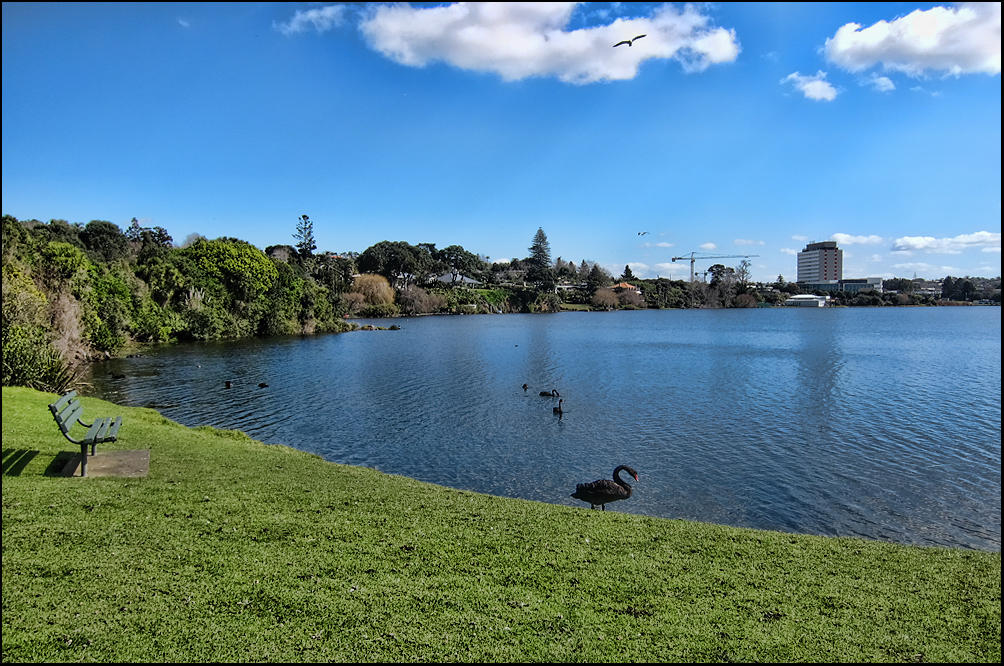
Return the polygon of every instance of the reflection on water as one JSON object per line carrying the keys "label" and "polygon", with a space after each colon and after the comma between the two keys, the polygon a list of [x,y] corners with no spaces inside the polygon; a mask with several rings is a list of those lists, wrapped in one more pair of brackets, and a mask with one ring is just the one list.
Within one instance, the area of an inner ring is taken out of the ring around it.
{"label": "reflection on water", "polygon": [[[917,544],[1000,550],[1000,311],[996,307],[628,312],[414,318],[398,320],[403,330],[362,332],[339,335],[161,347],[140,357],[96,365],[92,380],[97,394],[122,404],[152,406],[179,423],[241,429],[259,440],[293,446],[341,463],[361,465],[454,487],[581,507],[570,495],[576,483],[608,476],[615,466],[626,462],[641,473],[632,498],[614,506],[620,511],[815,534],[868,537]],[[557,399],[538,395],[554,387],[561,393],[563,411],[555,415]]]}

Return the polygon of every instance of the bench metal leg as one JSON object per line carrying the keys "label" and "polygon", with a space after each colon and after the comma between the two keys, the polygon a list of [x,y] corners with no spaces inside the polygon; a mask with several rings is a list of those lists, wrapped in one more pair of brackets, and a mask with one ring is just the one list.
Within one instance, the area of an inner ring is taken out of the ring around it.
{"label": "bench metal leg", "polygon": [[86,476],[87,452],[87,443],[81,445],[81,477]]}

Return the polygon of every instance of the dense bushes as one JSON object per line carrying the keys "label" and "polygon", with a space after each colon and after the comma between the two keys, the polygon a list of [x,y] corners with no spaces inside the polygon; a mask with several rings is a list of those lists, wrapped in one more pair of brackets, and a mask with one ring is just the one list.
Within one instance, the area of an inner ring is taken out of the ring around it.
{"label": "dense bushes", "polygon": [[145,230],[135,220],[125,235],[111,222],[93,221],[84,226],[55,219],[47,224],[33,220],[23,222],[3,216],[3,382],[56,391],[72,380],[74,365],[88,358],[119,353],[128,343],[237,338],[258,335],[299,334],[347,330],[351,327],[342,320],[348,305],[335,287],[345,284],[355,269],[350,259],[292,256],[288,262],[270,258],[247,242],[235,238],[199,239],[184,249],[173,247],[170,235],[160,227]]}

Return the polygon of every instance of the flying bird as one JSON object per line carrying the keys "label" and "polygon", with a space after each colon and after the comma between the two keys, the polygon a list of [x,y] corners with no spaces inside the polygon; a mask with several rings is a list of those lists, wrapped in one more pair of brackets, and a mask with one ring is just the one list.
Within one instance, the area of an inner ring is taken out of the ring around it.
{"label": "flying bird", "polygon": [[644,231],[640,232],[639,232],[636,234],[642,236],[647,234],[650,232]]}
{"label": "flying bird", "polygon": [[645,33],[637,36],[630,40],[624,40],[617,43],[612,46],[615,47],[625,44],[629,46],[633,46],[633,41],[642,38],[646,36]]}

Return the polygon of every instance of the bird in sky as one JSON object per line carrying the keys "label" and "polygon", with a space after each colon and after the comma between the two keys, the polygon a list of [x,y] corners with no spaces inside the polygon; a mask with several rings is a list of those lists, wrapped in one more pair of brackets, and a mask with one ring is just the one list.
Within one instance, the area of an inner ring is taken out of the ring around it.
{"label": "bird in sky", "polygon": [[617,43],[612,46],[615,47],[625,44],[629,46],[633,46],[633,41],[642,38],[646,36],[645,34],[635,36],[632,40],[624,40]]}
{"label": "bird in sky", "polygon": [[647,234],[650,232],[644,231],[640,232],[638,232],[637,235],[642,236]]}

